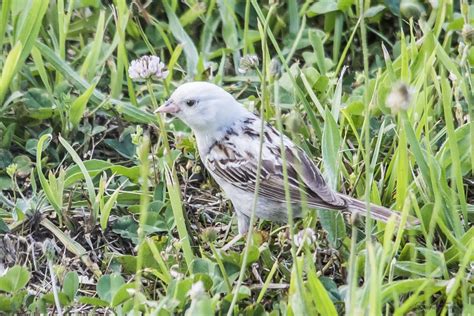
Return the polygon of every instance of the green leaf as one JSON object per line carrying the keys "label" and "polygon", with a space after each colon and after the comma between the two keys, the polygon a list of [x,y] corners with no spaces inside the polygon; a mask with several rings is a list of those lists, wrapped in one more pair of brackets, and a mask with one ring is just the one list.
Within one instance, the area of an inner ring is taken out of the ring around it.
{"label": "green leaf", "polygon": [[4,131],[0,130],[0,148],[9,149],[11,145],[17,124],[15,123],[11,123],[3,130]]}
{"label": "green leaf", "polygon": [[0,314],[4,315],[3,314],[2,312],[7,313],[5,314],[16,313],[21,308],[24,302],[25,297],[28,293],[24,290],[23,290],[11,296],[8,296],[0,295]]}
{"label": "green leaf", "polygon": [[83,304],[90,305],[97,307],[105,307],[109,305],[108,302],[95,297],[91,297],[81,296],[79,298],[78,296],[78,301]]}
{"label": "green leaf", "polygon": [[0,290],[9,293],[14,293],[24,288],[30,279],[30,272],[24,267],[17,265],[8,269],[4,275],[0,277]]}
{"label": "green leaf", "polygon": [[[10,229],[9,228],[3,220],[4,219],[0,218],[0,234],[2,234],[10,232]],[[0,183],[0,192],[2,189],[2,187]],[[1,183],[1,178],[0,181]]]}
{"label": "green leaf", "polygon": [[62,213],[62,200],[61,202],[57,200],[57,196],[53,190],[50,184],[43,173],[42,168],[42,163],[41,154],[43,151],[43,146],[46,141],[50,141],[52,137],[51,134],[44,134],[39,140],[37,144],[36,157],[36,169],[41,186],[46,195],[46,197],[60,217],[60,222],[62,219],[61,215]]}
{"label": "green leaf", "polygon": [[347,10],[350,6],[354,4],[354,0],[338,0],[337,2],[337,6],[339,10],[343,11]]}
{"label": "green leaf", "polygon": [[77,127],[80,121],[83,116],[86,109],[87,104],[96,86],[96,82],[95,84],[89,85],[91,86],[72,103],[70,108],[69,117],[70,121],[73,126],[73,127]]}
{"label": "green leaf", "polygon": [[[91,86],[88,82],[78,75],[72,67],[58,56],[51,48],[40,42],[36,42],[36,46],[41,52],[44,58],[59,72],[77,88],[81,90],[82,92],[87,90]],[[110,99],[110,103],[114,105],[116,111],[124,115],[130,121],[142,123],[150,123],[156,121],[156,116],[137,107],[129,103],[114,99]],[[106,100],[106,96],[101,92],[96,89],[95,88],[90,100],[97,105]]]}
{"label": "green leaf", "polygon": [[[459,262],[460,258],[461,256],[462,258],[462,253],[456,245],[453,245],[447,249],[444,253],[444,257],[448,265],[454,265],[454,264]],[[460,238],[460,242],[468,248],[469,243],[471,243],[474,239],[474,227],[472,227]],[[474,261],[474,254],[471,259],[471,261]]]}
{"label": "green leaf", "polygon": [[37,119],[44,119],[52,117],[54,112],[53,109],[53,104],[48,93],[45,90],[37,88],[32,88],[25,94],[24,99],[24,103],[28,112],[28,116]]}
{"label": "green leaf", "polygon": [[[239,293],[237,293],[237,302],[238,302],[244,299],[251,297],[251,290],[246,286],[241,286],[239,289]],[[230,302],[232,300],[234,293],[230,293],[224,297],[224,300],[226,300]]]}
{"label": "green leaf", "polygon": [[[5,61],[3,69],[1,74],[0,81],[0,104],[2,104],[6,93],[11,81],[15,73],[16,66],[19,62],[21,51],[23,46],[21,42],[17,42],[13,48],[9,53]],[[0,113],[2,109],[0,106]]]}
{"label": "green leaf", "polygon": [[185,315],[214,315],[215,311],[213,302],[210,298],[206,296],[207,297],[197,299],[192,301],[190,306],[188,310],[187,309]]}
{"label": "green leaf", "polygon": [[60,142],[71,156],[73,160],[79,167],[83,175],[86,182],[86,185],[89,196],[89,200],[93,202],[93,216],[98,216],[98,204],[96,198],[95,188],[91,179],[83,162],[79,156],[69,143],[63,138],[60,135],[58,138]]}
{"label": "green leaf", "polygon": [[8,55],[0,80],[0,104],[3,104],[4,98],[7,90],[13,77],[21,68],[29,55],[40,30],[42,25],[43,18],[49,5],[49,0],[44,0],[40,1],[29,1],[27,6],[21,6],[21,8],[19,20],[22,21],[17,23],[16,37],[14,40],[16,43],[13,49]]}
{"label": "green leaf", "polygon": [[111,303],[114,296],[120,288],[125,282],[121,275],[117,274],[112,274],[110,275],[103,275],[99,280],[97,284],[96,289],[97,293],[101,300]]}
{"label": "green leaf", "polygon": [[29,175],[32,169],[33,168],[31,159],[28,156],[24,155],[19,155],[14,158],[13,161],[17,166],[17,175],[21,177],[25,177]]}
{"label": "green leaf", "polygon": [[308,8],[307,15],[310,17],[336,11],[339,10],[337,2],[333,0],[322,0],[313,4]]}
{"label": "green leaf", "polygon": [[116,292],[113,296],[111,303],[112,308],[121,304],[132,297],[128,290],[134,288],[136,284],[132,283],[128,283],[130,284],[123,284]]}
{"label": "green leaf", "polygon": [[311,268],[308,274],[308,281],[311,292],[315,296],[316,308],[321,315],[337,315],[336,309],[327,291],[317,276]]}
{"label": "green leaf", "polygon": [[[327,108],[325,114],[325,123],[323,132],[322,149],[322,153],[324,165],[324,173],[329,185],[332,189],[336,189],[339,176],[339,150],[341,139],[339,134],[339,130],[333,116]],[[345,228],[342,216],[336,212],[325,210],[319,210],[318,213],[322,226],[328,233],[329,239],[332,245],[336,245],[338,239],[344,238],[345,234]]]}
{"label": "green leaf", "polygon": [[0,176],[0,191],[12,189],[13,187],[13,183],[12,179],[8,176]]}
{"label": "green leaf", "polygon": [[324,166],[324,172],[329,185],[332,189],[336,189],[338,179],[339,159],[340,161],[339,153],[339,149],[341,141],[337,124],[333,116],[329,110],[325,110],[325,123],[323,131],[322,149],[322,153]]}
{"label": "green leaf", "polygon": [[[312,45],[315,52],[316,58],[316,63],[321,74],[324,75],[326,74],[326,66],[324,53],[324,49],[322,41],[318,33],[314,31],[309,31],[308,33],[310,41]],[[307,75],[306,72],[305,75]]]}
{"label": "green leaf", "polygon": [[135,155],[136,151],[136,147],[132,142],[132,140],[130,134],[127,134],[122,140],[112,139],[108,139],[104,140],[104,143],[112,149],[114,150],[127,159],[133,159]]}
{"label": "green leaf", "polygon": [[136,221],[134,220],[132,216],[122,216],[113,222],[112,229],[113,232],[120,235],[124,238],[130,239],[136,244],[138,241],[138,235],[137,233],[138,229],[138,225]]}
{"label": "green leaf", "polygon": [[[93,77],[97,74],[97,64],[102,45],[103,45],[103,39],[105,28],[105,11],[100,11],[99,18],[96,28],[95,27],[96,33],[92,45],[88,54],[81,68],[80,75],[84,77],[89,81],[91,81]],[[93,89],[94,91],[95,84]]]}
{"label": "green leaf", "polygon": [[[9,0],[3,0],[1,4],[0,28],[0,45],[3,45],[5,34],[9,19],[9,15],[11,4],[15,1]],[[18,2],[20,1],[16,1],[14,2]]]}
{"label": "green leaf", "polygon": [[[84,165],[87,171],[91,177],[95,177],[97,175],[110,168],[114,164],[104,160],[92,159],[84,161]],[[84,175],[82,174],[81,169],[78,165],[73,165],[66,169],[65,183],[65,187],[68,187],[81,180],[84,179]]]}
{"label": "green leaf", "polygon": [[376,5],[371,7],[363,13],[366,18],[370,18],[375,16],[385,10],[385,5]]}
{"label": "green leaf", "polygon": [[38,49],[38,48],[34,46],[31,51],[31,55],[35,64],[39,74],[45,87],[49,94],[53,95],[53,90],[49,81],[48,76],[41,53]]}
{"label": "green leaf", "polygon": [[419,279],[414,279],[406,280],[394,281],[383,286],[381,295],[382,297],[382,302],[384,303],[394,298],[397,298],[404,294],[408,294],[410,292],[420,291],[428,287],[436,291],[440,290],[446,286],[446,282],[442,281],[434,281],[433,279],[421,278]]}
{"label": "green leaf", "polygon": [[105,230],[107,226],[109,216],[113,206],[114,206],[117,199],[119,193],[123,186],[123,184],[118,188],[117,188],[109,198],[100,212],[100,224],[103,230]]}
{"label": "green leaf", "polygon": [[1,169],[5,169],[11,164],[13,160],[13,156],[9,150],[3,149],[0,148],[0,167]]}
{"label": "green leaf", "polygon": [[198,66],[199,55],[194,43],[191,38],[186,32],[180,23],[180,22],[174,11],[171,7],[168,0],[164,0],[163,3],[164,8],[169,21],[169,27],[172,33],[177,40],[183,45],[183,49],[186,57],[187,75],[191,78],[196,74],[197,64]]}
{"label": "green leaf", "polygon": [[209,274],[211,270],[215,269],[214,268],[215,263],[214,263],[207,259],[199,258],[195,258],[192,262],[190,270],[193,274],[203,273],[204,274]]}
{"label": "green leaf", "polygon": [[235,6],[235,0],[217,0],[218,7],[221,18],[222,24],[222,33],[224,42],[228,48],[232,51],[235,69],[237,69],[240,62],[239,42],[239,38],[236,25]]}
{"label": "green leaf", "polygon": [[384,0],[384,2],[389,9],[394,15],[399,16],[400,14],[400,0]]}
{"label": "green leaf", "polygon": [[[137,183],[139,176],[139,166],[127,167],[116,165],[104,160],[91,159],[83,162],[86,169],[90,177],[94,177],[99,174],[106,170],[110,170],[115,174],[124,176],[128,178],[133,182]],[[66,170],[65,181],[65,187],[68,187],[81,180],[85,178],[78,165],[73,165]]]}
{"label": "green leaf", "polygon": [[[66,306],[70,304],[71,302],[68,296],[65,294],[61,292],[59,292],[58,295],[59,301],[61,305],[62,306]],[[54,295],[52,292],[50,292],[43,295],[42,298],[44,301],[52,305],[55,304],[55,300]]]}
{"label": "green leaf", "polygon": [[190,278],[185,278],[187,279],[179,280],[174,281],[176,282],[171,282],[167,292],[172,295],[173,299],[175,299],[178,301],[180,308],[183,308],[187,301],[188,294],[192,286],[193,282],[194,281]]}
{"label": "green leaf", "polygon": [[[455,160],[459,160],[461,164],[461,172],[463,176],[471,172],[471,164],[470,164],[472,145],[470,129],[474,125],[474,121],[463,125],[457,128],[454,132],[454,136],[448,137],[439,150],[436,154],[436,159],[440,164],[443,169],[446,169],[446,175],[451,178],[455,179],[454,176],[455,175],[453,163]],[[459,157],[455,158],[451,152],[451,147],[452,149],[454,145],[459,148]],[[456,145],[453,144],[455,141]]]}
{"label": "green leaf", "polygon": [[419,276],[425,276],[440,277],[443,275],[442,271],[439,267],[428,265],[425,263],[419,263],[411,261],[399,261],[395,263],[395,274],[402,276],[410,276],[414,275]]}
{"label": "green leaf", "polygon": [[64,278],[63,285],[63,290],[64,294],[66,294],[70,300],[70,301],[74,300],[74,298],[79,288],[79,278],[77,272],[73,271],[69,271]]}

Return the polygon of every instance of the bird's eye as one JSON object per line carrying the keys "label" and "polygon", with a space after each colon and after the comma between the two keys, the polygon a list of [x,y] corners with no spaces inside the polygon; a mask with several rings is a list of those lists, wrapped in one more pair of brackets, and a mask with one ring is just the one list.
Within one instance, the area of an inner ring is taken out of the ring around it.
{"label": "bird's eye", "polygon": [[191,107],[195,105],[197,103],[196,100],[187,100],[186,102],[187,106]]}

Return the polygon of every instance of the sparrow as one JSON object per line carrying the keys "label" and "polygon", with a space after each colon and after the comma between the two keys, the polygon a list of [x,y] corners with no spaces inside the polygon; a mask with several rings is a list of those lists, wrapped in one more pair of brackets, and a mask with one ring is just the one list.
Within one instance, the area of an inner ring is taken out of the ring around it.
{"label": "sparrow", "polygon": [[[232,202],[236,214],[239,234],[244,235],[249,229],[250,218],[254,202],[260,146],[261,119],[253,113],[249,111],[230,94],[220,87],[209,82],[189,82],[178,87],[164,104],[157,109],[154,113],[167,113],[180,119],[191,128],[195,136],[200,157],[205,167]],[[400,215],[396,212],[384,207],[372,204],[368,214],[365,202],[335,191],[328,186],[322,174],[306,153],[285,136],[268,123],[264,121],[260,176],[255,215],[259,218],[271,221],[287,223],[288,216],[285,191],[281,143],[283,138],[283,145],[291,203],[294,217],[298,218],[302,217],[301,203],[304,201],[311,208],[349,212],[364,215],[370,214],[372,218],[387,222],[393,215],[399,223]]]}

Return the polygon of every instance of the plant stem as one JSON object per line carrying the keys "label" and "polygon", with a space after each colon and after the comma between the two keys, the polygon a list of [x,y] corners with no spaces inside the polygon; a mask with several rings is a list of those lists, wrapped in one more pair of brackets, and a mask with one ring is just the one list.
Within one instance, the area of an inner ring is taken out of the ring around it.
{"label": "plant stem", "polygon": [[[238,280],[235,289],[231,304],[228,311],[228,316],[233,315],[233,310],[238,298],[238,294],[244,278],[253,234],[253,227],[255,223],[255,216],[258,200],[258,193],[260,185],[263,145],[264,129],[265,125],[264,116],[265,103],[267,102],[266,83],[266,54],[263,52],[262,69],[262,95],[263,93],[260,111],[261,120],[261,124],[259,140],[259,148],[255,188],[252,210],[249,225],[249,230],[247,234],[246,244]],[[266,29],[268,24],[268,20],[277,6],[272,5],[267,15],[264,27],[264,31],[262,41],[262,47],[266,48]],[[260,27],[260,20],[259,25]]]}
{"label": "plant stem", "polygon": [[227,287],[228,292],[229,294],[232,290],[232,287],[226,271],[223,263],[212,241],[209,244],[212,252],[216,260],[225,282]]}
{"label": "plant stem", "polygon": [[[145,232],[144,230],[147,222],[149,202],[148,186],[149,170],[149,159],[148,159],[150,144],[150,140],[148,136],[144,136],[141,144],[139,148],[140,171],[141,185],[140,208],[140,219],[138,231],[138,252],[136,266],[135,287],[136,293],[141,293],[141,284],[142,268],[144,260],[144,245]],[[139,312],[139,307],[140,303],[138,295],[135,295],[134,304],[134,310],[136,314]]]}
{"label": "plant stem", "polygon": [[[169,191],[173,214],[182,246],[185,259],[188,268],[190,267],[194,256],[190,243],[185,223],[184,214],[182,207],[182,201],[180,191],[179,181],[176,172],[171,154],[171,151],[164,122],[161,116],[158,116],[157,118],[165,152],[165,157],[170,173],[171,177],[168,177],[166,182],[168,190]],[[151,81],[147,80],[147,86],[154,109],[158,108],[158,103],[153,92]]]}

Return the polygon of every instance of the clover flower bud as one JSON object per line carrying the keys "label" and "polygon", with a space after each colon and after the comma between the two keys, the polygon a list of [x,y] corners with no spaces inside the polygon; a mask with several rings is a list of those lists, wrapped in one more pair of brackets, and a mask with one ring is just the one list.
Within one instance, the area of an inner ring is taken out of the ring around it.
{"label": "clover flower bud", "polygon": [[205,242],[213,242],[217,239],[218,235],[216,229],[215,229],[211,227],[204,229],[203,232],[202,237]]}
{"label": "clover flower bud", "polygon": [[316,240],[316,235],[313,229],[309,228],[307,228],[298,232],[294,237],[294,242],[297,247],[299,247],[304,244],[310,245],[314,243]]}
{"label": "clover flower bud", "polygon": [[240,63],[239,66],[238,71],[243,74],[247,73],[248,71],[252,69],[256,69],[259,65],[259,59],[257,55],[246,55],[240,59]]}
{"label": "clover flower bud", "polygon": [[401,110],[407,110],[410,105],[413,93],[413,89],[407,85],[403,83],[397,83],[392,89],[386,100],[386,104],[391,109],[394,114],[399,112]]}
{"label": "clover flower bud", "polygon": [[464,24],[461,34],[463,38],[466,43],[470,44],[474,43],[474,27],[470,24]]}
{"label": "clover flower bud", "polygon": [[270,61],[269,73],[271,77],[278,78],[281,74],[281,64],[277,58],[272,58],[271,63]]}

